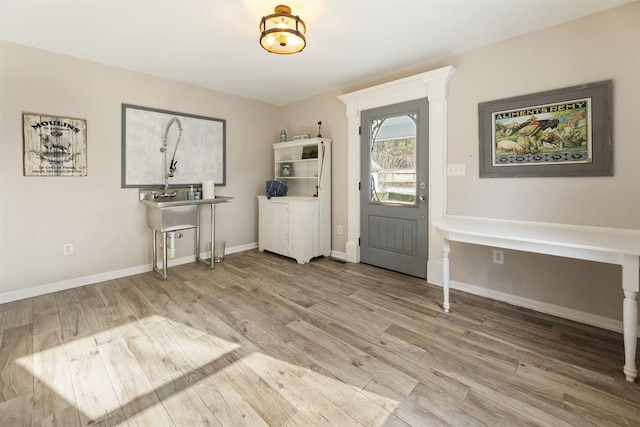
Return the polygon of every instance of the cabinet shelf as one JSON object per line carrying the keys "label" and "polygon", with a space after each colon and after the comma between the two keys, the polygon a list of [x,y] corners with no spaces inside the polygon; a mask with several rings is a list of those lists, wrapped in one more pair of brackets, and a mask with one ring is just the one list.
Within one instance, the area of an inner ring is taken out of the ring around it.
{"label": "cabinet shelf", "polygon": [[316,158],[312,158],[308,159],[303,159],[283,160],[279,160],[275,162],[277,163],[310,163],[317,162],[318,159]]}
{"label": "cabinet shelf", "polygon": [[285,181],[290,180],[308,179],[312,180],[316,180],[319,178],[316,176],[277,176],[276,179]]}

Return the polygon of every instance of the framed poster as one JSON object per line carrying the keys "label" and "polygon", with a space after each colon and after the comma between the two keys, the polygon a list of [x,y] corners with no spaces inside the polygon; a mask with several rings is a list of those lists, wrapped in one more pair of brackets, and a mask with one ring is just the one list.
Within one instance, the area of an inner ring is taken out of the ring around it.
{"label": "framed poster", "polygon": [[203,181],[213,180],[215,184],[225,185],[226,175],[225,167],[226,127],[226,120],[130,105],[122,103],[122,188],[149,188],[165,186],[174,187],[183,187],[191,185],[200,185]]}
{"label": "framed poster", "polygon": [[480,177],[528,177],[609,176],[613,175],[612,160],[612,80],[493,101],[479,104],[480,156]]}
{"label": "framed poster", "polygon": [[74,177],[87,175],[87,120],[40,114],[23,113],[23,176],[33,176],[42,177],[55,176]]}

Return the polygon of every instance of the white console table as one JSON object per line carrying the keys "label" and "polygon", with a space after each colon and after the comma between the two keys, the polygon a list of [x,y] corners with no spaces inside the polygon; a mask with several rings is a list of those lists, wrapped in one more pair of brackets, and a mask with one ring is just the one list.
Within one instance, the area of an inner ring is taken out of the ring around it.
{"label": "white console table", "polygon": [[623,319],[625,358],[624,373],[628,381],[633,382],[638,375],[635,362],[638,324],[638,314],[637,297],[640,285],[640,230],[597,227],[523,221],[501,220],[459,216],[448,216],[442,219],[433,221],[432,224],[444,239],[443,256],[443,285],[444,300],[443,307],[446,313],[450,310],[449,295],[450,265],[449,267],[450,241],[454,241],[551,255],[622,265],[622,286],[624,294],[623,309]]}

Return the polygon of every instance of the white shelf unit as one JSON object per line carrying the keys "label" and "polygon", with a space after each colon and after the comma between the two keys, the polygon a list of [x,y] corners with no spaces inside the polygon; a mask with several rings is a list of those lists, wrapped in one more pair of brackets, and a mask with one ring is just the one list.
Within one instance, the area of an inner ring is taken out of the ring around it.
{"label": "white shelf unit", "polygon": [[273,144],[274,154],[274,179],[286,181],[288,189],[287,196],[268,199],[264,196],[259,196],[259,251],[266,250],[297,259],[298,263],[303,264],[318,256],[329,256],[331,252],[331,139],[313,138],[298,141]]}

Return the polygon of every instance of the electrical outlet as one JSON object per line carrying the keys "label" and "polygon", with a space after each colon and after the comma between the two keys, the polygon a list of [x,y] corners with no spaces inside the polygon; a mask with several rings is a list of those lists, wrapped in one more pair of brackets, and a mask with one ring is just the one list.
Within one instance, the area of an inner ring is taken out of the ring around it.
{"label": "electrical outlet", "polygon": [[339,235],[343,235],[343,227],[342,225],[338,225],[337,228],[337,234]]}
{"label": "electrical outlet", "polygon": [[448,164],[447,171],[448,176],[465,176],[465,164]]}
{"label": "electrical outlet", "polygon": [[504,255],[502,250],[494,249],[493,252],[493,262],[497,264],[504,264]]}
{"label": "electrical outlet", "polygon": [[63,256],[67,256],[75,254],[74,253],[74,244],[72,243],[64,243],[62,246],[62,250]]}

